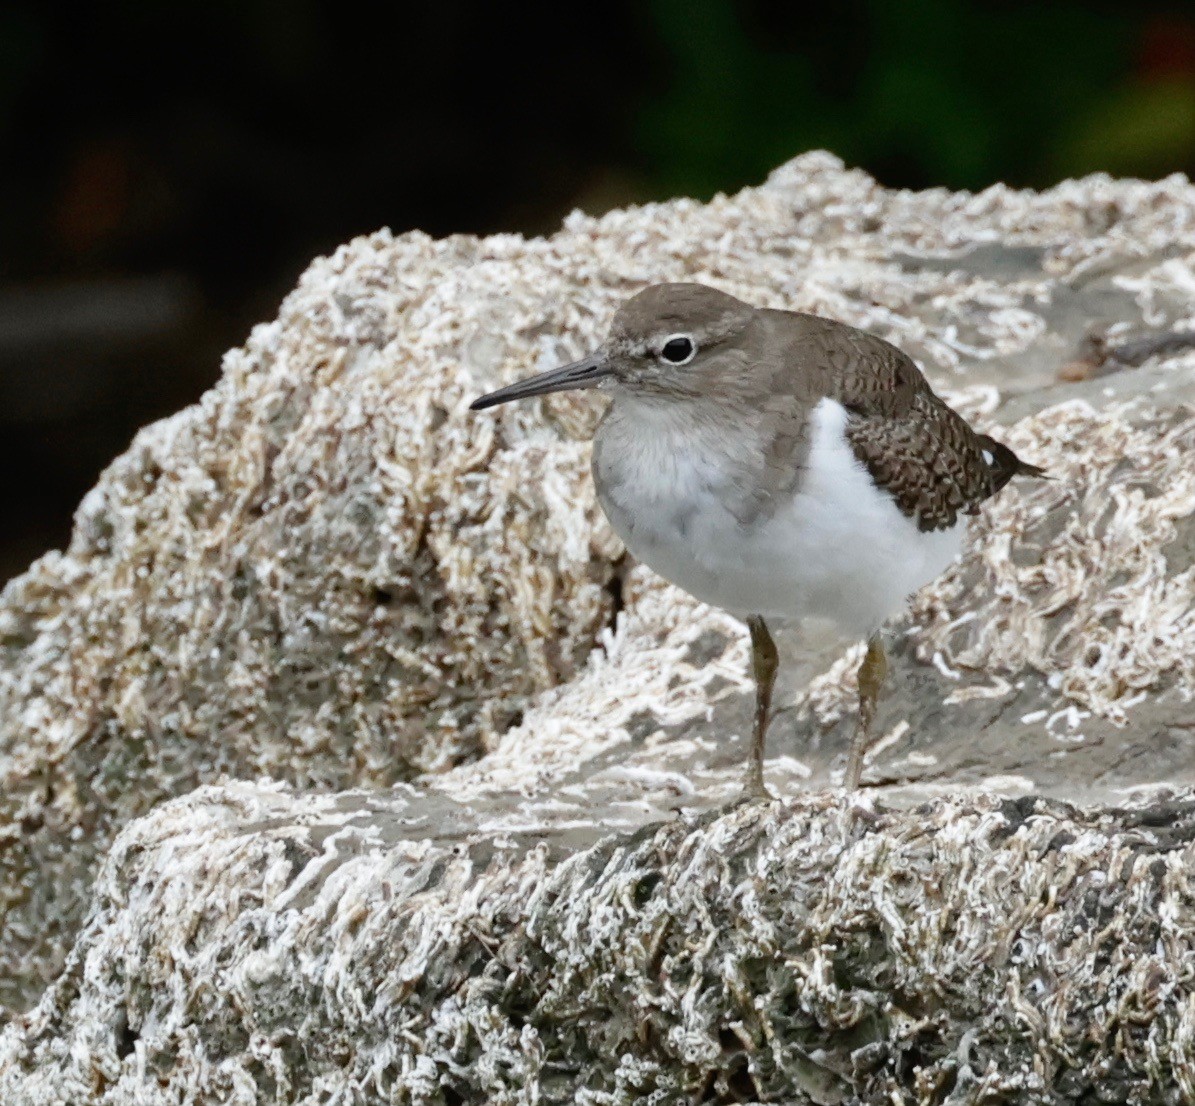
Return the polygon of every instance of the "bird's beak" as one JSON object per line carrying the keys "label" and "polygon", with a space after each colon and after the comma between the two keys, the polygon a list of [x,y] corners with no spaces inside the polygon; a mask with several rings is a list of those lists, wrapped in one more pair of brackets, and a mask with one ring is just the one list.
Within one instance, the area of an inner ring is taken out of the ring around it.
{"label": "bird's beak", "polygon": [[595,354],[583,359],[515,383],[480,397],[471,403],[470,410],[481,410],[507,402],[555,392],[593,388],[612,373],[602,354]]}

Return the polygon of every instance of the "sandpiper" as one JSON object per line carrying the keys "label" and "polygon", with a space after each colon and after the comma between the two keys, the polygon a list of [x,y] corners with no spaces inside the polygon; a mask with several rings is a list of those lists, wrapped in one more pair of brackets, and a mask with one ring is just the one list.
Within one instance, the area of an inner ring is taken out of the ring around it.
{"label": "sandpiper", "polygon": [[805,313],[757,308],[701,283],[670,283],[648,287],[627,301],[615,315],[607,340],[592,356],[484,395],[471,405],[474,410],[563,390],[601,388],[613,398],[595,433],[592,470],[601,507],[633,555],[693,596],[745,618],[750,631],[756,692],[753,737],[744,786],[749,795],[767,797],[762,765],[778,656],[768,623],[813,617],[831,620],[850,637],[868,642],[858,679],[859,712],[843,780],[848,788],[858,787],[878,694],[888,669],[879,628],[917,590],[941,574],[962,550],[966,516],[1017,475],[1044,475],[994,439],[976,432],[934,393],[910,357],[887,341],[843,323]]}

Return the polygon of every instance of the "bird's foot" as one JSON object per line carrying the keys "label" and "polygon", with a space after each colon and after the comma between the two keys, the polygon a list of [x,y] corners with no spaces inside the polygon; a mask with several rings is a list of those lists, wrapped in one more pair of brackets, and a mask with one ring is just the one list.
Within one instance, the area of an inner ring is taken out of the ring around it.
{"label": "bird's foot", "polygon": [[843,772],[842,785],[843,789],[849,793],[857,791],[861,785],[863,770],[862,756],[857,756],[853,748]]}
{"label": "bird's foot", "polygon": [[764,781],[762,771],[749,770],[743,781],[741,792],[735,804],[754,802],[772,802],[777,798],[767,787]]}

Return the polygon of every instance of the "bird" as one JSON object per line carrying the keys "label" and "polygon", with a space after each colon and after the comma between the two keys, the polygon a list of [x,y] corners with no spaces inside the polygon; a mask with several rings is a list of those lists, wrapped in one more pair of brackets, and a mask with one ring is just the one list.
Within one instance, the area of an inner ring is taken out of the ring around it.
{"label": "bird", "polygon": [[808,618],[826,619],[866,648],[858,673],[858,714],[842,779],[848,791],[859,787],[880,691],[889,671],[880,628],[918,590],[942,574],[962,552],[967,517],[1017,476],[1044,477],[1044,470],[1021,459],[1007,446],[974,429],[936,394],[910,356],[878,336],[833,319],[799,311],[757,307],[703,283],[651,284],[620,305],[604,342],[589,356],[488,393],[470,403],[473,411],[566,390],[601,389],[611,397],[594,433],[591,469],[600,508],[633,556],[688,593],[747,622],[755,693],[751,743],[742,786],[746,798],[771,798],[764,777],[765,746],[779,657],[770,628]]}

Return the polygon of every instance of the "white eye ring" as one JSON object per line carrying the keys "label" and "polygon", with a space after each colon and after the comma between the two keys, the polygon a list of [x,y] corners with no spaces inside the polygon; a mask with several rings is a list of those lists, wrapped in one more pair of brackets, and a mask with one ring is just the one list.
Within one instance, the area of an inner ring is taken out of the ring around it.
{"label": "white eye ring", "polygon": [[[688,364],[694,358],[697,351],[696,343],[689,334],[678,333],[669,336],[665,339],[660,348],[659,357],[669,364],[677,366]],[[678,358],[669,355],[668,349],[676,342],[675,352],[683,354]],[[688,353],[682,353],[681,343],[687,345]]]}

